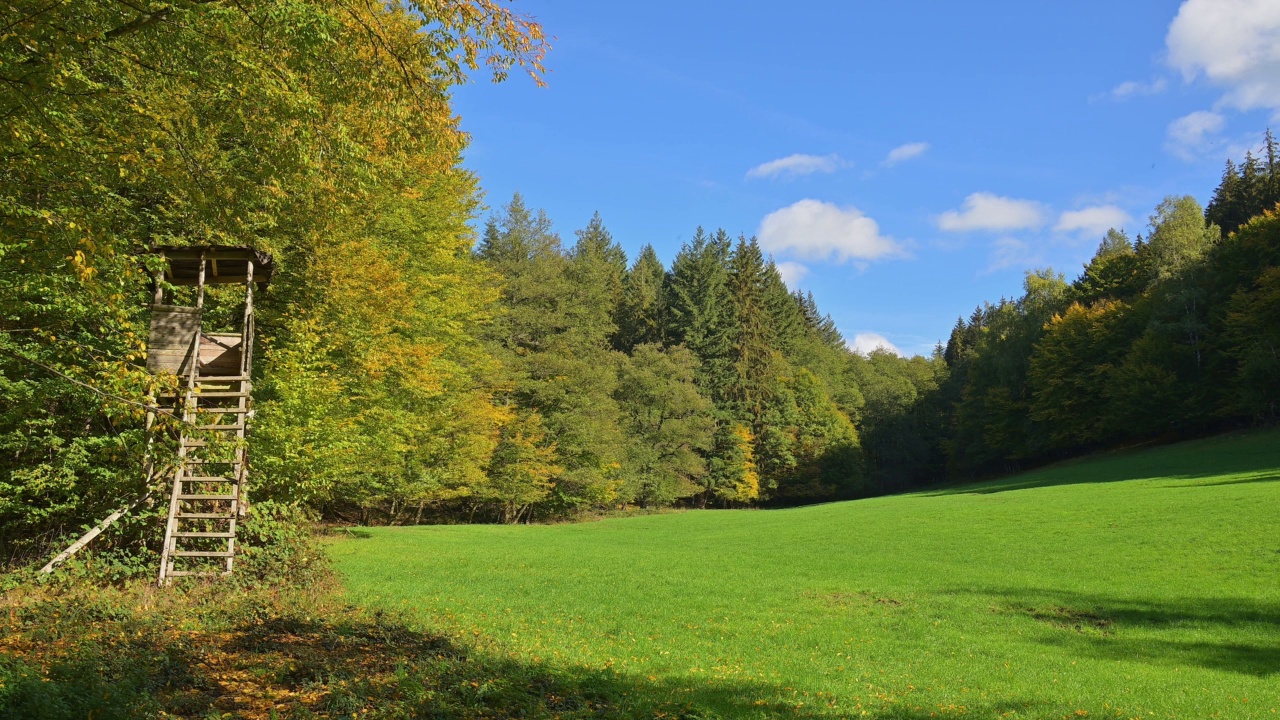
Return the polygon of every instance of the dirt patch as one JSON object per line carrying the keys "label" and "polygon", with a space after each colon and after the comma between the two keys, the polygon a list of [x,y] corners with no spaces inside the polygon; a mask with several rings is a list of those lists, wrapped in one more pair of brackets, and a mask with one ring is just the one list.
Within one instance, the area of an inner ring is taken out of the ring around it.
{"label": "dirt patch", "polygon": [[817,600],[829,606],[838,608],[859,607],[901,607],[905,605],[905,601],[900,599],[882,595],[868,591],[820,593],[811,592],[805,593],[805,597]]}
{"label": "dirt patch", "polygon": [[1114,630],[1114,624],[1112,620],[1094,611],[1073,609],[1061,606],[1050,606],[1043,608],[1027,608],[1020,610],[1036,620],[1063,629],[1068,629],[1080,633],[1091,633],[1112,634]]}

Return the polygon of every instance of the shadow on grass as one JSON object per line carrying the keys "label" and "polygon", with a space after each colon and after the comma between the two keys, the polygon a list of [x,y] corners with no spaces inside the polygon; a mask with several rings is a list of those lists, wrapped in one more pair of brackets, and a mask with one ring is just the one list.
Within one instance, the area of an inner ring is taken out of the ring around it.
{"label": "shadow on grass", "polygon": [[[894,706],[878,711],[841,707],[835,700],[763,683],[698,682],[683,678],[640,678],[603,670],[552,666],[476,653],[449,640],[418,631],[390,616],[348,609],[313,608],[279,612],[260,608],[224,627],[215,622],[198,629],[175,629],[172,615],[166,628],[133,617],[94,624],[82,638],[46,646],[34,641],[14,643],[11,626],[0,649],[0,717],[124,719],[142,717],[209,718],[306,718],[355,717],[378,720],[410,718],[468,719],[491,718],[667,718],[671,719],[764,718],[796,720],[853,716],[891,720],[958,717],[974,712],[987,717],[1043,709],[1036,703],[1002,703],[960,708]],[[181,625],[200,626],[195,616],[186,616]],[[74,639],[63,631],[62,641]]]}
{"label": "shadow on grass", "polygon": [[1151,602],[1061,591],[992,591],[974,593],[998,599],[1002,604],[993,606],[1006,613],[1024,615],[1043,624],[1047,629],[1038,640],[1077,655],[1169,666],[1193,666],[1260,677],[1280,675],[1280,603],[1238,598],[1206,598],[1159,602]]}
{"label": "shadow on grass", "polygon": [[[1280,431],[1270,429],[1196,440],[1163,447],[1116,451],[1078,458],[1000,479],[945,488],[920,494],[929,497],[963,494],[988,494],[1042,487],[1090,483],[1103,483],[1147,479],[1166,479],[1184,481],[1227,476],[1222,481],[1189,485],[1180,484],[1176,487],[1198,487],[1280,481]],[[1247,475],[1241,479],[1228,476]]]}

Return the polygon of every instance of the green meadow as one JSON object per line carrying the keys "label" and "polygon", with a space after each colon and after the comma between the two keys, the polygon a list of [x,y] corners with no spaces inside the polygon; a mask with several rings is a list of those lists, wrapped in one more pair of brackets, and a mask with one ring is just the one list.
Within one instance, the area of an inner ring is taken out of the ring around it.
{"label": "green meadow", "polygon": [[350,601],[393,610],[487,658],[581,680],[584,687],[600,686],[615,713],[634,717],[1114,718],[1276,718],[1280,709],[1280,432],[1269,430],[1094,457],[1000,480],[942,490],[785,510],[699,511],[550,526],[457,526],[369,528],[331,546]]}

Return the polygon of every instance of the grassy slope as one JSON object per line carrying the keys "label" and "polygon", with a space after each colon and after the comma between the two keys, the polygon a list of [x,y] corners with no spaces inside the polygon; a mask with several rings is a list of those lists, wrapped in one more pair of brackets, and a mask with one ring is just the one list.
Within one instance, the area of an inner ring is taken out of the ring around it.
{"label": "grassy slope", "polygon": [[757,716],[1002,717],[1276,718],[1280,699],[1280,433],[1269,430],[1066,464],[1001,481],[950,490],[778,511],[698,512],[562,526],[377,528],[366,539],[339,541],[332,550],[351,597],[369,605],[408,608],[433,628],[470,638],[490,653],[535,666],[615,676],[636,709],[685,705],[693,716]]}

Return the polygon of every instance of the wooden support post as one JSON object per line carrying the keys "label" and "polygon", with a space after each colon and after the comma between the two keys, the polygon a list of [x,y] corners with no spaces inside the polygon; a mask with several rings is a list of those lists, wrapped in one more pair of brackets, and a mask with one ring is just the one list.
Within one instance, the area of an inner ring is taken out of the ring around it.
{"label": "wooden support post", "polygon": [[48,575],[59,565],[71,557],[88,544],[111,525],[138,505],[150,497],[150,491],[141,497],[122,507],[114,512],[43,567],[40,572]]}

